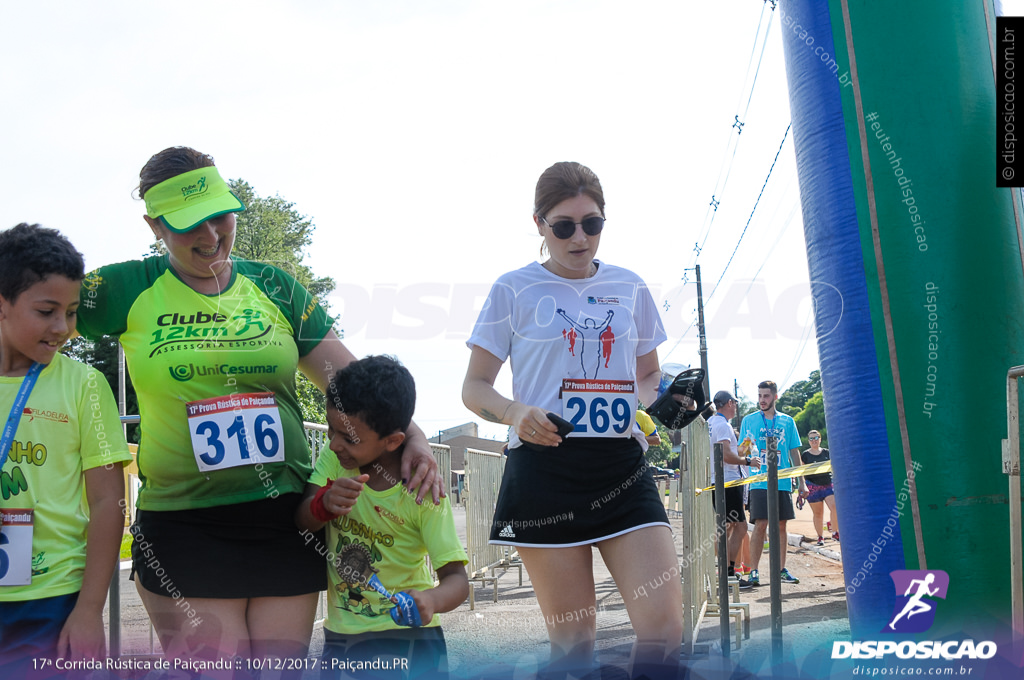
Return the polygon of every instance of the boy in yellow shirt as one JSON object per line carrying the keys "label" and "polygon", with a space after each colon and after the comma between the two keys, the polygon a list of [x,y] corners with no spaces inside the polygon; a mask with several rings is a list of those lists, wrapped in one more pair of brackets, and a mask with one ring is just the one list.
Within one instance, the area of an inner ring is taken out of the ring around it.
{"label": "boy in yellow shirt", "polygon": [[[446,646],[437,613],[452,611],[467,598],[469,586],[465,568],[467,556],[457,537],[448,498],[439,505],[417,504],[399,483],[402,445],[415,405],[415,384],[407,369],[389,356],[372,356],[349,364],[333,376],[326,392],[328,433],[331,452],[320,453],[305,496],[296,513],[296,522],[308,541],[316,540],[314,533],[327,523],[327,545],[317,548],[327,558],[329,584],[322,677],[434,678],[447,676]],[[436,588],[424,557],[429,556],[440,582]]]}
{"label": "boy in yellow shirt", "polygon": [[23,223],[0,233],[0,412],[7,419],[0,442],[0,596],[0,677],[44,677],[57,671],[43,659],[102,659],[105,655],[102,611],[117,558],[123,530],[124,485],[121,465],[131,459],[122,432],[115,400],[103,374],[56,352],[74,332],[84,265],[81,254],[57,231]]}

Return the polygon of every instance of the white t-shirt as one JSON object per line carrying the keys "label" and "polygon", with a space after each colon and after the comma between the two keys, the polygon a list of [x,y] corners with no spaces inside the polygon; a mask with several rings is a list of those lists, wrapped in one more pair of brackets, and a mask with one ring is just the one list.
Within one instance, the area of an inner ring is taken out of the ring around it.
{"label": "white t-shirt", "polygon": [[[511,358],[514,400],[562,415],[564,411],[560,393],[565,379],[621,381],[636,381],[636,359],[654,350],[667,338],[654,300],[642,279],[628,270],[595,261],[599,265],[596,275],[585,279],[566,279],[552,273],[536,262],[505,274],[493,285],[468,342],[468,347],[479,346],[504,362]],[[643,435],[635,424],[635,411],[621,414],[634,437],[642,441]],[[521,443],[513,430],[510,434],[510,449]]]}
{"label": "white t-shirt", "polygon": [[[716,479],[714,464],[714,444],[720,442],[728,442],[733,452],[738,454],[737,439],[733,428],[725,417],[719,413],[715,413],[708,422],[710,439],[712,446],[711,450],[710,483],[714,484]],[[739,479],[744,476],[739,465],[724,463],[724,481],[727,482]]]}

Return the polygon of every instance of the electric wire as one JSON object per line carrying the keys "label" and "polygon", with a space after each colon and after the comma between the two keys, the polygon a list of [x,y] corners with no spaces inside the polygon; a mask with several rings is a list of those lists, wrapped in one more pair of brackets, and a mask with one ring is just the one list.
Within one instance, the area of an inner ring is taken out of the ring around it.
{"label": "electric wire", "polygon": [[[746,223],[720,276],[711,292],[705,300],[705,304],[711,300],[729,268],[745,236],[776,165],[779,157],[787,139],[791,126],[791,122],[787,127],[776,154]],[[666,359],[673,353],[696,323],[696,318],[687,328],[672,347],[665,355]]]}
{"label": "electric wire", "polygon": [[[706,208],[703,223],[694,244],[693,255],[690,265],[684,269],[692,269],[709,238],[721,198],[725,193],[739,146],[739,138],[746,121],[766,47],[776,5],[775,0],[764,0],[749,57],[734,120],[730,130],[711,200]],[[752,80],[750,75],[755,56],[760,41],[760,52]],[[761,28],[764,24],[765,11],[770,11],[766,28],[762,34]],[[746,101],[741,120],[739,111],[743,101],[746,94]],[[682,279],[685,285],[688,281],[685,271]],[[675,302],[675,298],[667,302],[669,306]],[[766,9],[771,1],[771,10]],[[749,88],[745,87],[750,80]]]}

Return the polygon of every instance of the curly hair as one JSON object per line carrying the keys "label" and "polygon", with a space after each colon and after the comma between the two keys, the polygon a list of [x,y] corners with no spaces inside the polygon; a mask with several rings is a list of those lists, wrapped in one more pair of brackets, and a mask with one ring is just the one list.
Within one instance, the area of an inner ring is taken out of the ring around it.
{"label": "curly hair", "polygon": [[331,376],[325,395],[327,408],[361,418],[378,436],[385,437],[395,432],[406,430],[411,422],[415,406],[416,391],[412,375],[397,359],[384,355],[373,355],[351,363]]}
{"label": "curly hair", "polygon": [[35,224],[22,223],[0,233],[0,295],[13,303],[22,292],[51,275],[62,275],[74,281],[81,281],[85,276],[83,255],[58,231]]}

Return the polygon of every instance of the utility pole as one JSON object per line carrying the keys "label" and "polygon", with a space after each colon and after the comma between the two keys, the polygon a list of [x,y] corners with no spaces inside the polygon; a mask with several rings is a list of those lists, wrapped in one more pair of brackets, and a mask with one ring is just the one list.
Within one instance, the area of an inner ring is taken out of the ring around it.
{"label": "utility pole", "polygon": [[[737,400],[737,408],[739,407],[738,392],[738,381],[734,377],[734,386],[733,395]],[[739,420],[741,417],[739,411],[737,409],[737,414],[734,420]]]}
{"label": "utility pole", "polygon": [[704,392],[707,399],[711,399],[710,384],[708,371],[707,350],[707,344],[705,330],[700,265],[695,265],[697,291],[698,309],[698,327],[700,347],[701,368],[704,370]]}
{"label": "utility pole", "polygon": [[786,549],[787,537],[780,532],[779,521],[778,461],[779,457],[777,429],[773,428],[778,418],[777,412],[773,420],[773,427],[766,435],[767,453],[766,458],[768,466],[767,477],[767,499],[769,550],[770,596],[771,654],[773,668],[782,664],[783,644],[783,629],[781,603],[781,586],[780,575],[782,566],[781,561],[782,551]]}

